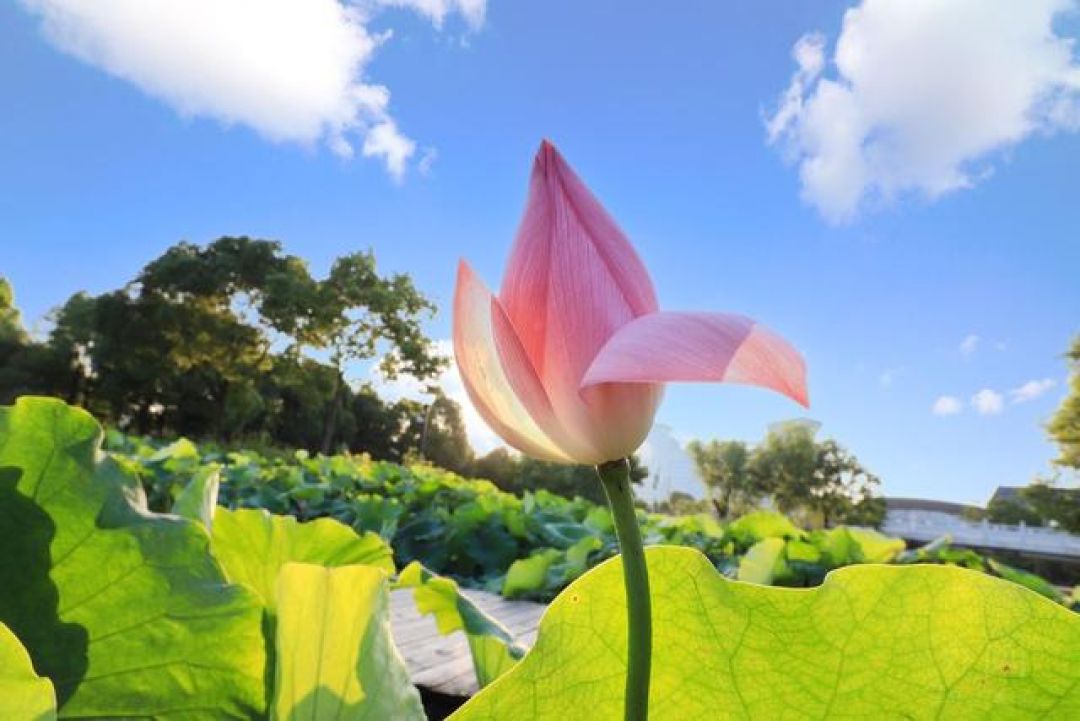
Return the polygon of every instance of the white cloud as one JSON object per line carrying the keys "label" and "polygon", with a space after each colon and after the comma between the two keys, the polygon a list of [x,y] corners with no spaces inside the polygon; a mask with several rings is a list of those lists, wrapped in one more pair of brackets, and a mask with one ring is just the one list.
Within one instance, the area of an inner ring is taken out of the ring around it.
{"label": "white cloud", "polygon": [[379,5],[409,8],[429,18],[436,27],[441,27],[447,16],[455,12],[460,13],[471,28],[476,29],[483,25],[486,12],[486,0],[375,0]]}
{"label": "white cloud", "polygon": [[[372,3],[348,3],[337,0],[105,0],[21,0],[28,9],[41,18],[44,34],[55,47],[130,83],[188,117],[208,117],[230,125],[246,125],[274,142],[323,143],[341,157],[352,157],[358,139],[364,156],[380,158],[394,178],[401,178],[416,145],[399,131],[389,112],[390,90],[367,80],[364,74],[378,47],[391,36],[390,31],[376,34],[368,29]],[[418,0],[396,3],[417,9],[439,25],[450,12],[459,12],[476,28],[482,22],[486,0]]]}
{"label": "white cloud", "polygon": [[971,356],[977,350],[980,340],[980,336],[973,334],[969,334],[963,338],[958,347],[960,353],[964,356]]}
{"label": "white cloud", "polygon": [[425,176],[429,175],[434,164],[438,157],[437,148],[429,147],[424,149],[417,164],[417,169],[421,176]]}
{"label": "white cloud", "polygon": [[415,143],[401,134],[392,120],[386,119],[371,128],[364,139],[362,151],[365,157],[382,157],[385,161],[388,171],[399,182],[404,176],[406,164],[415,151]]}
{"label": "white cloud", "polygon": [[934,415],[943,416],[947,416],[959,414],[962,410],[962,402],[957,398],[953,396],[943,395],[936,399],[931,410]]}
{"label": "white cloud", "polygon": [[826,74],[824,36],[807,34],[795,44],[796,72],[766,125],[769,142],[782,143],[799,168],[803,197],[833,223],[851,220],[867,203],[887,202],[907,192],[932,198],[973,185],[990,172],[992,155],[1037,133],[1080,129],[1080,66],[1074,57],[1073,39],[1057,35],[1052,22],[1077,6],[1073,0],[864,0],[846,12],[833,56],[834,72]]}
{"label": "white cloud", "polygon": [[972,406],[980,415],[994,415],[1002,412],[1004,405],[1004,400],[1001,394],[991,389],[986,388],[979,391],[972,396],[971,401]]}
{"label": "white cloud", "polygon": [[1035,399],[1043,395],[1057,385],[1057,382],[1051,378],[1043,378],[1030,380],[1009,392],[1013,403],[1024,403]]}
{"label": "white cloud", "polygon": [[820,75],[825,65],[824,49],[826,41],[825,37],[817,32],[803,36],[797,41],[792,52],[792,56],[796,63],[797,69],[788,87],[783,94],[777,111],[772,118],[767,119],[766,126],[769,142],[775,142],[789,132],[789,128],[798,121],[804,110],[804,99],[810,91],[810,87]]}
{"label": "white cloud", "polygon": [[[460,406],[468,440],[473,449],[481,456],[498,447],[505,445],[497,434],[488,427],[469,399],[456,365],[452,361],[434,383],[449,399],[454,401]],[[410,376],[400,375],[394,379],[385,378],[375,363],[370,370],[368,379],[379,395],[383,398],[390,401],[406,398],[423,402],[430,402],[433,396],[426,392],[425,384]],[[435,350],[438,355],[451,359],[453,355],[452,341],[446,339],[435,341]]]}

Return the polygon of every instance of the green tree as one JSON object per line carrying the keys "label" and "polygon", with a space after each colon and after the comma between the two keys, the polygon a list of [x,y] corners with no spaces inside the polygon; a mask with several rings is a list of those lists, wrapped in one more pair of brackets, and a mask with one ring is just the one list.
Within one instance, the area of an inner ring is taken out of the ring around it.
{"label": "green tree", "polygon": [[[408,275],[398,273],[386,278],[377,275],[374,254],[367,252],[347,255],[335,261],[326,280],[318,284],[316,321],[306,336],[310,345],[330,351],[330,362],[338,371],[338,380],[327,416],[322,451],[329,451],[345,393],[344,373],[347,364],[381,356],[380,369],[385,377],[392,380],[402,372],[421,380],[433,379],[445,365],[445,360],[435,353],[431,342],[422,331],[419,318],[434,315],[435,306],[416,289]],[[436,423],[451,424],[455,410],[440,411]]]}
{"label": "green tree", "polygon": [[1015,525],[1022,523],[1029,526],[1043,526],[1045,521],[1031,505],[1022,499],[997,499],[988,504],[986,518],[995,523]]}
{"label": "green tree", "polygon": [[690,444],[689,449],[699,473],[713,495],[719,515],[723,518],[740,515],[760,504],[767,496],[781,512],[799,516],[802,522],[809,525],[831,526],[838,523],[877,526],[884,520],[885,502],[878,494],[880,479],[863,467],[856,457],[834,440],[817,441],[815,426],[802,423],[787,423],[775,427],[758,446],[752,449],[738,441],[696,441]]}
{"label": "green tree", "polygon": [[0,277],[0,403],[9,404],[19,395],[43,392],[43,379],[37,371],[44,358],[43,349],[40,344],[33,342],[23,326],[19,311],[15,305],[13,289],[5,278]]}
{"label": "green tree", "polygon": [[863,467],[856,457],[831,438],[818,444],[818,457],[812,496],[807,506],[821,514],[823,525],[828,526],[838,523],[867,526],[879,526],[884,520],[886,510],[884,500],[878,493],[880,479]]}
{"label": "green tree", "polygon": [[242,404],[258,404],[256,382],[270,367],[266,341],[257,330],[203,298],[170,299],[146,287],[132,288],[92,297],[78,293],[57,312],[49,346],[66,361],[68,380],[61,381],[59,391],[70,400],[83,402],[113,422],[132,425],[141,434],[169,427],[179,433],[227,438],[242,432],[254,414]]}
{"label": "green tree", "polygon": [[[477,459],[472,464],[468,474],[475,477],[490,480],[502,490],[519,495],[527,491],[545,490],[567,498],[581,497],[597,503],[606,503],[602,486],[597,476],[595,467],[582,465],[571,465],[548,462],[524,456],[500,447]],[[630,457],[632,484],[641,484],[649,473],[648,468],[641,464],[637,455]]]}
{"label": "green tree", "polygon": [[[97,296],[78,293],[54,313],[50,337],[29,361],[37,392],[51,393],[83,405],[111,423],[142,432],[169,432],[228,441],[238,436],[257,437],[319,451],[343,446],[396,458],[406,451],[417,408],[383,402],[368,388],[350,386],[344,375],[352,362],[380,358],[384,375],[410,374],[423,381],[432,379],[446,361],[434,352],[420,325],[435,309],[404,274],[380,275],[371,253],[356,253],[337,259],[324,279],[313,278],[304,260],[284,253],[279,242],[226,236],[205,246],[179,242],[150,263],[125,288]],[[0,319],[15,318],[8,285],[0,295]],[[9,397],[23,387],[0,372],[0,394]]]}
{"label": "green tree", "polygon": [[[375,458],[401,462],[408,451],[408,445],[402,442],[402,437],[415,421],[418,412],[414,405],[402,402],[386,403],[369,383],[349,392],[346,401],[347,413],[342,414],[343,423],[342,436],[349,439],[349,447],[354,450],[366,452]],[[321,436],[324,430],[321,422],[311,426]],[[327,387],[327,400],[337,387],[336,383]],[[325,404],[318,405],[318,412],[322,414]],[[328,371],[335,372],[330,366],[324,366]]]}
{"label": "green tree", "polygon": [[749,469],[757,485],[772,497],[778,509],[787,514],[808,507],[813,497],[817,480],[815,476],[819,459],[817,444],[814,438],[815,429],[802,425],[786,425],[769,432],[763,442],[754,449],[749,462]]}
{"label": "green tree", "polygon": [[995,523],[1017,524],[1022,523],[1031,526],[1052,525],[1073,533],[1080,532],[1080,489],[1060,487],[1050,480],[1040,479],[1021,489],[1016,498],[995,500],[988,506],[988,518]]}
{"label": "green tree", "polygon": [[[213,350],[196,346],[188,355],[177,359],[181,365],[213,368],[220,414],[243,427],[250,417],[260,412],[252,381],[268,367],[266,359],[272,349],[281,348],[281,353],[299,358],[315,351],[328,357],[335,374],[321,415],[319,448],[327,452],[345,440],[340,432],[351,394],[344,376],[348,364],[382,355],[382,369],[389,378],[402,371],[423,380],[433,377],[443,365],[421,328],[421,319],[432,314],[435,306],[415,288],[407,274],[379,275],[373,253],[354,253],[335,260],[326,279],[314,279],[303,260],[283,253],[279,242],[240,237],[223,237],[203,248],[189,243],[178,243],[146,267],[137,279],[141,295],[157,295],[174,305],[202,312],[202,322],[220,322],[220,327],[197,337],[211,338],[232,333],[255,332],[254,338],[241,338],[239,349],[252,351],[227,359],[213,357]],[[232,373],[234,363],[240,373]]]}
{"label": "green tree", "polygon": [[28,337],[22,325],[20,313],[14,304],[14,294],[10,283],[5,277],[0,277],[0,343],[27,343]]}
{"label": "green tree", "polygon": [[519,458],[505,447],[499,446],[487,454],[476,459],[470,471],[471,476],[490,480],[501,488],[506,489],[512,487],[516,480],[519,470]]}
{"label": "green tree", "polygon": [[1049,424],[1048,429],[1051,436],[1059,446],[1059,456],[1056,463],[1064,467],[1080,470],[1080,336],[1077,336],[1066,356],[1072,371],[1069,392]]}
{"label": "green tree", "polygon": [[1038,516],[1069,532],[1080,533],[1080,489],[1060,487],[1048,480],[1039,480],[1021,490],[1021,498],[1028,503]]}
{"label": "green tree", "polygon": [[674,490],[667,499],[657,502],[654,506],[655,512],[673,515],[692,515],[702,513],[709,513],[711,509],[715,509],[716,505],[706,500],[697,499],[689,494]]}
{"label": "green tree", "polygon": [[409,421],[399,445],[403,447],[405,452],[414,452],[429,463],[468,476],[473,468],[474,453],[469,445],[459,405],[441,393],[437,393],[432,401],[426,405],[410,401],[402,401],[398,405],[409,414]]}
{"label": "green tree", "polygon": [[709,490],[720,518],[729,518],[740,515],[758,504],[768,490],[760,482],[761,476],[750,471],[751,452],[746,443],[730,440],[726,441],[714,440],[705,442],[694,440],[688,446],[688,450],[695,464],[699,476]]}
{"label": "green tree", "polygon": [[[519,462],[519,471],[515,482],[504,490],[516,493],[527,491],[546,490],[568,498],[581,497],[599,504],[606,503],[603,488],[597,476],[595,467],[582,465],[570,465],[548,462],[522,456]],[[641,464],[637,456],[631,456],[630,483],[639,484],[648,476],[648,469]]]}
{"label": "green tree", "polygon": [[597,503],[605,503],[603,489],[594,468],[581,465],[570,465],[547,462],[524,456],[520,460],[518,476],[513,487],[506,489],[516,493],[543,489],[568,498],[581,497]]}

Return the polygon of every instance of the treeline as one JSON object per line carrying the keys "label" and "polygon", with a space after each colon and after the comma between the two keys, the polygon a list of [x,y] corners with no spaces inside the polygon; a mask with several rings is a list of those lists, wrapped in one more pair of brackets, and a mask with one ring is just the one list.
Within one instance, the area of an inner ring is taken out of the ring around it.
{"label": "treeline", "polygon": [[[300,448],[325,453],[346,450],[396,462],[415,456],[464,475],[490,479],[505,490],[517,493],[538,488],[604,502],[592,468],[543,463],[500,449],[480,458],[469,448],[459,406],[441,394],[435,381],[447,363],[421,329],[436,308],[406,274],[381,275],[371,252],[354,253],[335,259],[326,278],[314,278],[303,259],[285,253],[277,241],[225,236],[203,247],[182,242],[168,249],[121,288],[98,296],[77,292],[51,314],[49,335],[35,340],[24,330],[9,284],[0,277],[0,404],[25,394],[51,395],[86,408],[110,426],[141,435],[184,436],[223,443]],[[808,525],[879,524],[885,507],[877,492],[880,481],[834,440],[816,440],[813,427],[788,423],[754,447],[738,441],[694,442],[689,448],[718,515],[728,518],[764,504],[798,516]],[[1034,486],[1016,503],[991,510],[991,518],[1079,528],[1078,496],[1042,483]],[[426,384],[434,401],[384,400],[370,384],[349,383],[346,371],[363,362],[378,362],[385,377],[407,374]],[[1080,373],[1075,373],[1070,393],[1048,427],[1062,451],[1057,463],[1063,468],[1080,468]],[[670,510],[701,510],[703,504],[677,498],[669,500]],[[1080,371],[1079,338],[1067,358]],[[642,480],[648,471],[635,464],[634,480]]]}
{"label": "treeline", "polygon": [[880,479],[861,465],[857,458],[833,439],[817,440],[815,423],[795,421],[774,426],[762,443],[752,446],[736,440],[693,441],[688,446],[700,477],[709,489],[712,502],[720,518],[734,518],[765,505],[797,518],[805,527],[828,527],[838,524],[878,526],[883,522],[886,510],[884,499],[879,495]]}
{"label": "treeline", "polygon": [[[35,340],[24,331],[9,285],[0,280],[0,404],[25,394],[51,395],[84,407],[112,427],[140,435],[181,436],[235,446],[304,448],[312,452],[365,452],[378,459],[401,461],[418,457],[463,475],[484,478],[513,493],[538,489],[605,502],[593,468],[544,463],[500,449],[478,458],[468,444],[459,406],[440,393],[435,381],[447,363],[421,329],[436,307],[405,274],[381,275],[372,253],[354,253],[335,259],[325,279],[314,278],[304,260],[285,253],[279,242],[242,237],[223,237],[203,247],[183,242],[169,248],[122,288],[99,295],[77,292],[51,314],[49,335]],[[691,450],[722,516],[742,512],[770,498],[785,512],[807,509],[831,522],[876,524],[880,519],[882,502],[871,494],[877,480],[830,440],[824,446],[797,433],[772,437],[753,451],[737,441],[693,445]],[[406,374],[427,385],[433,401],[383,400],[370,384],[348,383],[347,371],[362,362],[379,362],[384,377]],[[634,460],[633,479],[640,483],[648,472]],[[672,510],[704,510],[709,506],[685,504]]]}
{"label": "treeline", "polygon": [[992,522],[1016,525],[1022,523],[1029,526],[1057,528],[1074,533],[1080,533],[1080,489],[1058,486],[1048,480],[1042,479],[1019,489],[1015,497],[994,499],[988,506],[985,516]]}
{"label": "treeline", "polygon": [[1059,483],[1062,475],[1072,473],[1075,480],[1080,472],[1080,336],[1078,336],[1064,356],[1071,370],[1069,391],[1047,426],[1050,437],[1058,445],[1059,453],[1053,464],[1063,472],[1054,478],[1041,478],[1022,488],[1013,498],[999,498],[992,501],[987,508],[986,517],[993,522],[1016,524],[1022,522],[1030,526],[1048,526],[1080,534],[1080,490],[1075,483]]}
{"label": "treeline", "polygon": [[[10,285],[0,278],[0,405],[26,394],[51,395],[84,407],[108,425],[139,435],[181,436],[233,445],[279,446],[326,453],[346,450],[396,462],[416,456],[463,475],[487,478],[511,493],[540,488],[569,496],[580,495],[602,503],[602,492],[593,469],[544,463],[499,450],[478,459],[468,444],[459,406],[441,394],[435,382],[447,362],[421,330],[423,322],[435,313],[435,306],[405,274],[381,275],[372,253],[355,253],[336,259],[325,279],[313,278],[304,260],[284,253],[281,243],[244,237],[223,237],[203,247],[184,242],[172,246],[121,289],[99,295],[76,293],[51,314],[49,335],[36,341],[23,328]],[[427,385],[433,401],[384,400],[370,384],[350,384],[346,374],[351,364],[377,361],[385,378],[406,374]],[[641,480],[645,470],[636,466],[635,478]]]}
{"label": "treeline", "polygon": [[439,402],[432,408],[412,401],[384,402],[370,386],[349,386],[344,375],[347,365],[379,358],[385,375],[407,374],[431,383],[445,364],[420,326],[436,309],[405,274],[380,275],[372,253],[354,253],[335,260],[326,279],[313,278],[304,260],[284,253],[279,242],[227,236],[204,247],[180,242],[151,263],[121,289],[95,296],[80,291],[52,313],[49,336],[35,341],[24,332],[6,282],[0,292],[0,402],[28,393],[52,395],[82,406],[112,426],[140,434],[182,435],[220,440],[253,439],[315,451],[362,450],[393,460],[419,445],[426,420],[433,449],[448,443],[443,434],[465,441],[456,405]]}

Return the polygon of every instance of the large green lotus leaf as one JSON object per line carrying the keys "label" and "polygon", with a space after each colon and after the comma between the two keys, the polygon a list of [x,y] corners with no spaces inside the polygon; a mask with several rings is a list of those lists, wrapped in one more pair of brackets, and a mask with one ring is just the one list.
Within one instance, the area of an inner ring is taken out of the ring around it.
{"label": "large green lotus leaf", "polygon": [[756,511],[743,515],[728,526],[728,534],[741,544],[748,545],[767,538],[801,538],[805,535],[803,531],[794,525],[787,517],[780,513],[772,511]]}
{"label": "large green lotus leaf", "polygon": [[162,448],[148,458],[148,462],[165,463],[173,462],[177,464],[183,463],[198,464],[200,460],[200,455],[197,446],[187,438],[182,437],[172,443]]}
{"label": "large green lotus leaf", "polygon": [[862,554],[862,561],[868,563],[885,563],[893,561],[897,556],[905,551],[906,545],[903,539],[888,536],[872,529],[853,527],[848,527],[847,532],[860,546]]}
{"label": "large green lotus leaf", "polygon": [[331,567],[358,564],[370,565],[389,573],[395,572],[391,548],[378,535],[370,532],[359,535],[348,526],[333,519],[327,518],[301,523],[291,516],[272,515],[263,510],[246,509],[233,511],[218,507],[213,517],[212,534],[212,549],[231,581],[245,584],[256,592],[269,612],[274,614],[278,573],[284,564],[291,562],[308,563]]}
{"label": "large green lotus leaf", "polygon": [[[1020,586],[964,569],[938,566],[853,566],[835,571],[816,589],[791,589],[759,586],[727,580],[697,550],[659,546],[646,550],[653,593],[654,647],[650,721],[710,719],[866,719],[1080,719],[1080,617]],[[537,644],[516,667],[482,691],[453,716],[454,721],[538,719],[615,721],[622,718],[626,621],[620,560],[611,559],[577,580],[554,601],[542,619]]]}
{"label": "large green lotus leaf", "polygon": [[216,464],[200,467],[194,474],[190,482],[179,492],[170,512],[201,523],[209,532],[212,528],[212,523],[216,511],[218,495],[220,484],[220,469]]}
{"label": "large green lotus leaf", "polygon": [[502,587],[502,595],[508,598],[512,598],[542,589],[546,585],[548,570],[563,554],[555,549],[547,548],[535,553],[530,557],[514,561],[508,569]]}
{"label": "large green lotus leaf", "polygon": [[786,542],[785,549],[785,555],[789,561],[816,564],[820,562],[821,558],[821,551],[814,545],[808,542],[796,539],[791,539]]}
{"label": "large green lotus leaf", "polygon": [[1003,578],[1026,587],[1041,595],[1059,603],[1067,603],[1068,601],[1060,589],[1041,577],[1031,573],[1009,566],[991,558],[987,562],[993,570]]}
{"label": "large green lotus leaf", "polygon": [[445,635],[460,630],[465,633],[470,649],[478,685],[483,688],[514,666],[525,653],[525,648],[515,642],[512,635],[502,624],[487,614],[462,593],[453,580],[435,575],[415,560],[404,568],[398,576],[396,587],[413,589],[414,602],[421,613],[434,615],[439,633]]}
{"label": "large green lotus leaf", "polygon": [[811,542],[815,543],[822,552],[825,561],[830,567],[835,567],[863,562],[862,547],[846,527],[841,526],[825,530],[817,530],[811,533]]}
{"label": "large green lotus leaf", "polygon": [[595,536],[586,536],[578,541],[565,551],[564,558],[551,566],[548,573],[549,581],[556,584],[556,588],[578,577],[587,570],[589,555],[593,552],[599,550],[603,547],[603,542]]}
{"label": "large green lotus leaf", "polygon": [[783,557],[786,542],[780,538],[765,538],[753,545],[740,560],[736,577],[741,581],[765,585],[771,584],[776,576],[783,573],[786,567]]}
{"label": "large green lotus leaf", "polygon": [[855,527],[840,526],[827,530],[818,530],[810,534],[811,542],[815,544],[822,553],[828,564],[833,567],[858,563],[888,563],[904,552],[906,545],[902,539],[887,536],[875,530]]}
{"label": "large green lotus leaf", "polygon": [[384,571],[372,566],[354,565],[331,568],[310,564],[286,563],[279,574],[276,594],[277,618],[277,659],[273,718],[282,721],[323,721],[327,719],[348,719],[352,721],[421,721],[425,718],[419,694],[410,681],[408,672],[390,636],[388,578]]}
{"label": "large green lotus leaf", "polygon": [[50,721],[56,718],[56,701],[53,687],[48,679],[40,677],[34,672],[29,655],[18,639],[4,624],[0,622],[0,718],[24,721]]}
{"label": "large green lotus leaf", "polygon": [[212,711],[217,718],[249,718],[265,708],[263,677],[265,654],[260,626],[262,613],[253,595],[241,587],[228,585],[208,550],[209,537],[199,525],[179,517],[149,513],[140,486],[115,463],[99,453],[102,431],[87,413],[54,400],[24,397],[13,407],[0,408],[0,617],[27,647],[37,672],[50,678],[56,687],[60,717],[201,717]]}

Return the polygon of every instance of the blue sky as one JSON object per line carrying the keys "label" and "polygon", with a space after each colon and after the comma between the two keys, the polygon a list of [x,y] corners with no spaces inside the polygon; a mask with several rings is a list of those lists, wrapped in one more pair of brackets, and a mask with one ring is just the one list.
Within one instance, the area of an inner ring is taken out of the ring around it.
{"label": "blue sky", "polygon": [[[1024,483],[1047,470],[1054,451],[1042,427],[1066,391],[1063,353],[1080,328],[1080,171],[1080,63],[1069,41],[1079,35],[1076,8],[1066,0],[994,1],[975,14],[974,3],[835,2],[656,3],[411,0],[370,4],[314,26],[304,44],[278,51],[272,39],[251,48],[255,65],[229,57],[192,58],[182,22],[139,24],[141,38],[117,30],[132,4],[113,0],[81,15],[51,0],[0,5],[0,230],[0,272],[11,279],[25,317],[43,331],[45,314],[79,289],[97,293],[120,286],[171,243],[242,234],[278,239],[322,273],[339,254],[373,247],[383,269],[407,271],[446,310],[458,257],[467,257],[490,284],[497,285],[523,202],[529,165],[540,138],[551,138],[626,230],[651,270],[663,307],[744,312],[777,329],[803,350],[810,368],[811,415],[884,479],[886,493],[983,502],[997,485]],[[760,437],[767,423],[800,414],[790,401],[739,387],[671,386],[658,418],[679,437]],[[245,38],[280,31],[239,15],[222,20],[221,33]],[[204,27],[215,3],[189,2],[192,27]],[[342,68],[354,74],[341,91],[318,83]],[[446,312],[429,325],[433,338],[450,336]],[[372,46],[350,56],[349,43],[367,37]],[[322,59],[310,48],[345,48]],[[299,82],[277,89],[283,75]]]}

